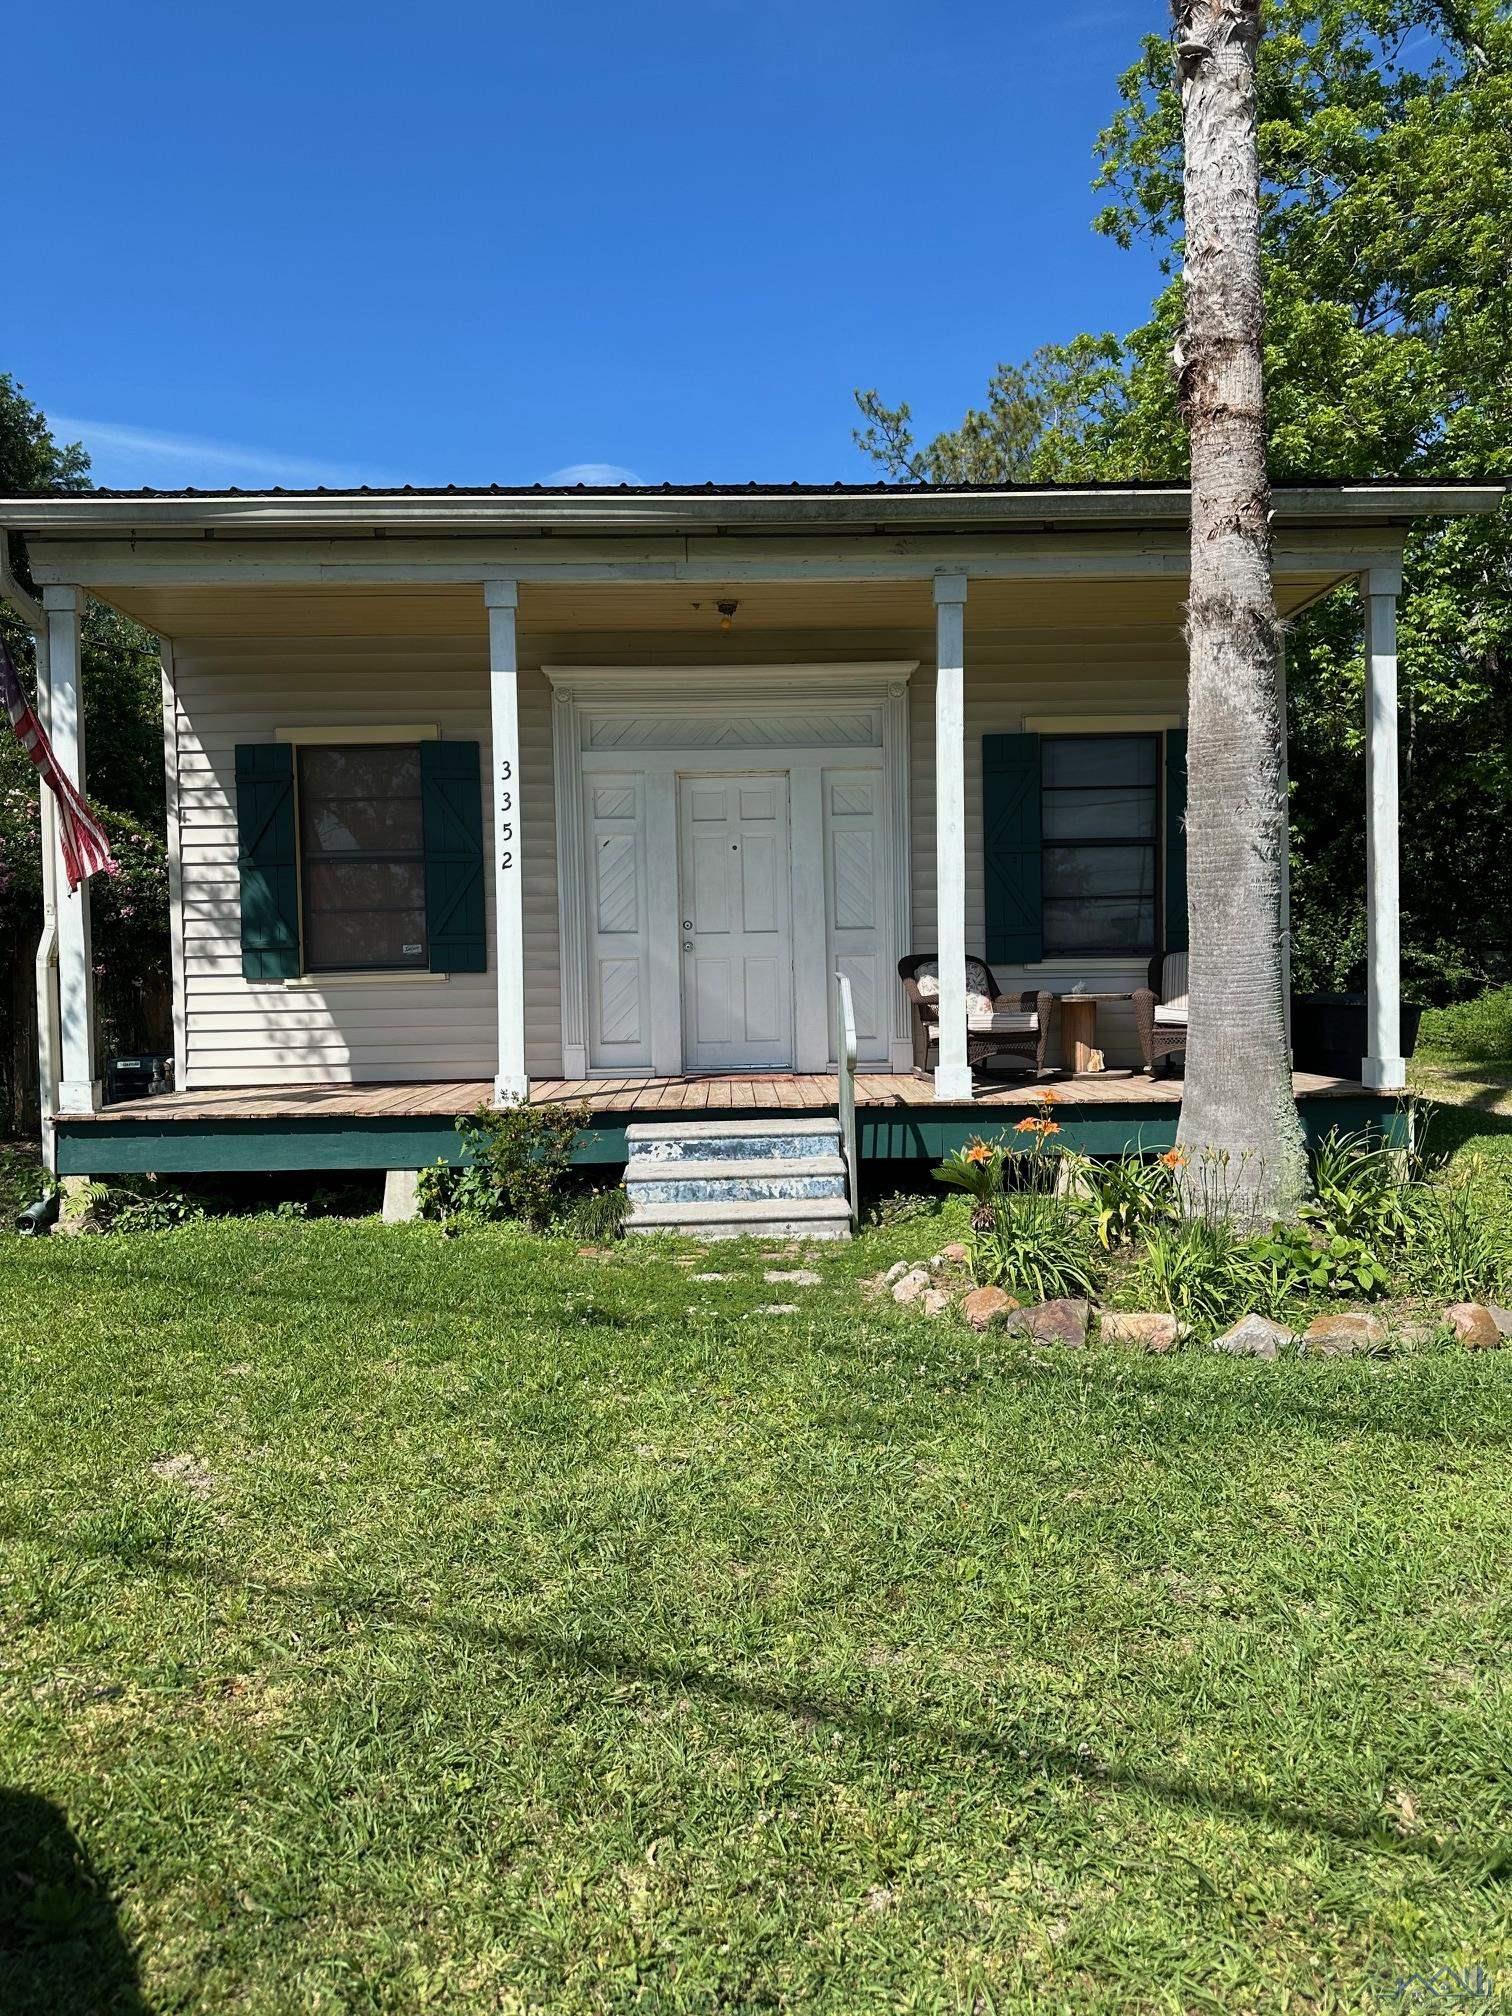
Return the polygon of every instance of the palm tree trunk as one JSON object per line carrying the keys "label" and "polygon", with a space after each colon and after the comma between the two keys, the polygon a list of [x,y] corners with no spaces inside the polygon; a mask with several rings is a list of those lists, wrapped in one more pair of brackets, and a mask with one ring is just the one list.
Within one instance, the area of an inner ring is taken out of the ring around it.
{"label": "palm tree trunk", "polygon": [[1187,1155],[1188,1211],[1252,1222],[1292,1212],[1306,1189],[1306,1161],[1287,1048],[1282,948],[1284,726],[1280,713],[1277,668],[1279,633],[1272,582],[1263,372],[1255,65],[1261,0],[1173,0],[1185,139],[1185,322],[1177,356],[1182,411],[1190,433],[1192,493],[1189,642],[1187,855],[1189,928],[1189,1042],[1179,1140]]}

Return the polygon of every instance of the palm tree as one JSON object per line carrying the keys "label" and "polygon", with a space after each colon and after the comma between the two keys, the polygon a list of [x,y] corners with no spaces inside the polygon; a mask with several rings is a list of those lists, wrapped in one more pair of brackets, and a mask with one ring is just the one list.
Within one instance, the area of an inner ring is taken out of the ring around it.
{"label": "palm tree", "polygon": [[1187,1208],[1253,1221],[1290,1214],[1306,1191],[1306,1159],[1289,1066],[1283,974],[1284,725],[1279,704],[1279,630],[1272,582],[1263,368],[1255,70],[1261,0],[1173,0],[1185,146],[1184,327],[1176,354],[1180,399],[1191,448],[1187,853],[1189,932],[1189,1042],[1179,1140],[1187,1156]]}

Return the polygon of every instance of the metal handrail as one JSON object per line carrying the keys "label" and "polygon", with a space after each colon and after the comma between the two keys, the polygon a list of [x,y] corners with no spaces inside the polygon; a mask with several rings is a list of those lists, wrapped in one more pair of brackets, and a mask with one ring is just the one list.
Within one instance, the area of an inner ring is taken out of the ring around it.
{"label": "metal handrail", "polygon": [[835,974],[835,1048],[837,1061],[838,1103],[842,1154],[846,1165],[848,1198],[853,1229],[859,1222],[859,1189],[855,1094],[855,1079],[858,1049],[854,1009],[850,981],[838,970]]}

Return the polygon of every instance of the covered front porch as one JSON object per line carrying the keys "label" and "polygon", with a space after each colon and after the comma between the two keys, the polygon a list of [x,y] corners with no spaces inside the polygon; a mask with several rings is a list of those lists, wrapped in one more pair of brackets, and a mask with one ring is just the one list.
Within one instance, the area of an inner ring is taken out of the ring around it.
{"label": "covered front porch", "polygon": [[[175,1093],[124,1103],[58,1121],[59,1173],[92,1175],[289,1170],[378,1170],[416,1168],[459,1155],[455,1119],[492,1101],[490,1080],[355,1087],[320,1086]],[[943,1156],[976,1136],[1007,1130],[1050,1095],[1065,1145],[1099,1156],[1162,1151],[1174,1144],[1182,1094],[1181,1080],[1119,1071],[981,1086],[968,1102],[941,1102],[931,1079],[917,1074],[861,1071],[855,1078],[858,1150],[863,1161],[906,1161]],[[574,1158],[585,1165],[624,1162],[626,1126],[657,1117],[762,1119],[836,1111],[839,1084],[833,1074],[679,1074],[666,1078],[542,1080],[529,1089],[531,1103],[585,1105],[589,1115]],[[1395,1096],[1350,1080],[1297,1072],[1293,1083],[1308,1140],[1369,1126],[1394,1139],[1402,1123]]]}
{"label": "covered front porch", "polygon": [[[174,996],[172,1096],[101,1112],[87,890],[55,893],[45,1073],[59,1169],[413,1166],[451,1148],[451,1119],[482,1100],[587,1100],[585,1152],[610,1161],[628,1113],[781,1113],[835,1105],[832,976],[844,973],[856,1001],[864,1155],[926,1155],[1032,1097],[1036,1068],[1107,1059],[1108,1072],[1060,1080],[1064,1130],[1105,1152],[1171,1138],[1181,1089],[1139,1075],[1147,965],[1184,951],[1186,491],[1152,485],[1082,491],[878,489],[47,498],[10,509],[39,587],[39,694],[61,762],[81,773],[80,625],[87,592],[133,615],[162,638]],[[1404,1085],[1398,992],[1395,613],[1405,523],[1415,515],[1487,509],[1491,493],[1456,487],[1300,485],[1276,490],[1274,575],[1283,619],[1344,583],[1357,583],[1367,612],[1369,1030],[1350,1081],[1297,1082],[1306,1115],[1355,1116]],[[982,1055],[982,1013],[1082,1032],[1046,1056]],[[381,873],[409,893],[384,902],[325,894]],[[918,1017],[898,967],[931,960],[929,1018]],[[983,1007],[967,964],[985,959],[993,985]],[[1284,969],[1290,932],[1284,901],[1274,923]]]}

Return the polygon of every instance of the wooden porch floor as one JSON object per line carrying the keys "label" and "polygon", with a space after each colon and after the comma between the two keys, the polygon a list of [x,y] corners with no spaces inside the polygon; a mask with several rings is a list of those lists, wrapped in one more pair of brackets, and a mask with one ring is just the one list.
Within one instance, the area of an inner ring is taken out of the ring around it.
{"label": "wooden porch floor", "polygon": [[[292,1086],[184,1091],[113,1105],[94,1115],[70,1119],[69,1126],[125,1120],[289,1120],[343,1117],[367,1119],[450,1118],[472,1110],[492,1096],[488,1081],[429,1081],[403,1084]],[[593,1113],[640,1117],[675,1114],[828,1111],[838,1103],[835,1076],[788,1073],[539,1081],[531,1087],[531,1104],[586,1103]],[[1071,1108],[1179,1106],[1183,1090],[1180,1079],[1149,1080],[1141,1071],[1114,1070],[1087,1076],[1048,1074],[1037,1082],[1026,1078],[980,1079],[971,1106],[987,1112],[1027,1108],[1046,1091]],[[910,1074],[862,1073],[856,1079],[857,1106],[868,1108],[934,1108],[932,1082]],[[1357,1081],[1295,1072],[1294,1087],[1298,1099],[1373,1098]]]}

